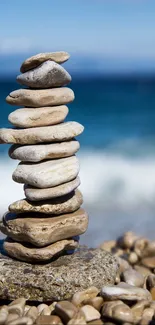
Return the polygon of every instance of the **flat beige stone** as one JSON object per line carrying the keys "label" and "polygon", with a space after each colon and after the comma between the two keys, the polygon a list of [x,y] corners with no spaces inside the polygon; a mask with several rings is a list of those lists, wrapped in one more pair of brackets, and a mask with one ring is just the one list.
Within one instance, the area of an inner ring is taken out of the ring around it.
{"label": "flat beige stone", "polygon": [[38,247],[43,247],[58,241],[61,240],[71,238],[74,236],[77,236],[85,232],[88,226],[88,214],[82,209],[80,209],[75,212],[54,217],[45,217],[45,215],[38,213],[35,217],[31,217],[31,214],[20,215],[16,215],[9,213],[4,215],[3,219],[0,223],[0,230],[9,237],[16,241],[23,242],[27,242],[32,244]]}
{"label": "flat beige stone", "polygon": [[43,160],[47,160],[51,159],[68,157],[73,155],[79,150],[80,146],[79,142],[75,140],[71,141],[63,142],[59,143],[45,144],[29,145],[25,146],[19,145],[15,145],[11,146],[9,150],[9,154],[12,159],[17,159],[21,161],[28,162],[39,162]]}
{"label": "flat beige stone", "polygon": [[26,128],[44,126],[54,125],[63,122],[66,117],[68,114],[68,107],[64,105],[60,105],[60,106],[47,107],[33,108],[24,108],[18,109],[14,111],[10,114],[8,118],[9,122],[13,124],[15,126],[21,128]]}
{"label": "flat beige stone", "polygon": [[47,61],[42,63],[42,64],[35,68],[17,76],[17,82],[18,82],[23,85],[26,86],[33,88],[40,88],[42,89],[47,88],[60,87],[66,85],[71,82],[71,77],[67,71],[60,65],[55,62],[49,60]]}
{"label": "flat beige stone", "polygon": [[79,164],[78,160],[76,156],[71,156],[73,157],[70,157],[59,159],[52,160],[34,164],[35,163],[21,163],[19,164],[14,172],[12,177],[14,181],[19,183],[28,184],[38,188],[48,188],[56,186],[70,181],[74,179],[78,175],[79,171]]}
{"label": "flat beige stone", "polygon": [[42,248],[38,248],[34,247],[33,246],[15,242],[11,240],[7,239],[6,239],[3,245],[3,247],[9,256],[10,256],[19,260],[27,262],[36,262],[34,263],[40,262],[47,261],[51,259],[64,251],[71,250],[73,250],[78,247],[78,242],[74,240],[70,239],[71,240],[62,240]]}
{"label": "flat beige stone", "polygon": [[29,144],[44,143],[57,142],[66,141],[70,140],[79,135],[83,132],[84,128],[82,125],[76,122],[65,122],[67,123],[62,123],[57,125],[42,127],[38,127],[27,129],[10,129],[4,128],[0,129],[0,144],[4,143],[17,144]]}
{"label": "flat beige stone", "polygon": [[36,212],[43,213],[49,215],[53,214],[54,215],[59,215],[61,214],[73,212],[80,208],[83,202],[83,198],[81,193],[78,189],[64,196],[44,201],[32,202],[25,199],[17,201],[13,203],[9,206],[9,211],[15,213],[20,214],[18,213],[32,212]]}
{"label": "flat beige stone", "polygon": [[42,63],[48,60],[51,60],[57,63],[62,63],[66,61],[70,58],[70,55],[66,52],[62,51],[60,52],[54,52],[44,53],[40,53],[29,58],[24,61],[21,66],[20,71],[23,73],[38,66]]}
{"label": "flat beige stone", "polygon": [[80,184],[80,178],[78,177],[73,180],[69,182],[56,186],[51,188],[43,189],[34,188],[28,185],[25,185],[24,187],[25,195],[28,200],[34,201],[47,200],[53,198],[60,197],[69,193],[76,189]]}
{"label": "flat beige stone", "polygon": [[12,105],[21,105],[31,107],[37,107],[52,106],[65,104],[73,101],[74,99],[74,93],[70,88],[62,87],[63,88],[42,89],[35,89],[37,90],[29,89],[19,89],[14,91],[9,94],[6,98],[7,103],[11,104]]}

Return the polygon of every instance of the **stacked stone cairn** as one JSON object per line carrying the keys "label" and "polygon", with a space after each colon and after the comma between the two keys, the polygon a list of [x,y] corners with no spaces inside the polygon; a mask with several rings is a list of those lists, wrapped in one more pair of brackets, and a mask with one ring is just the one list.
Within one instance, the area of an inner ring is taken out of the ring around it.
{"label": "stacked stone cairn", "polygon": [[83,126],[76,122],[64,122],[68,112],[68,108],[66,105],[74,100],[74,93],[70,88],[62,87],[71,82],[71,77],[61,64],[69,59],[69,54],[65,52],[56,52],[52,53],[42,53],[25,60],[21,67],[21,74],[17,77],[17,81],[21,84],[27,87],[13,91],[6,99],[9,104],[23,107],[12,112],[9,116],[9,120],[15,128],[5,129],[0,129],[0,143],[13,144],[9,150],[9,154],[12,159],[17,159],[21,161],[17,167],[13,174],[13,181],[24,184],[24,189],[26,198],[13,203],[9,207],[9,212],[5,214],[1,223],[0,228],[3,233],[8,236],[4,242],[4,249],[8,255],[19,260],[34,263],[48,261],[69,251],[74,251],[78,246],[78,236],[86,231],[88,224],[88,217],[86,212],[80,208],[83,202],[82,194],[76,189],[80,184],[80,180],[78,176],[79,170],[79,163],[75,154],[78,150],[80,146],[79,142],[74,138],[83,132]]}

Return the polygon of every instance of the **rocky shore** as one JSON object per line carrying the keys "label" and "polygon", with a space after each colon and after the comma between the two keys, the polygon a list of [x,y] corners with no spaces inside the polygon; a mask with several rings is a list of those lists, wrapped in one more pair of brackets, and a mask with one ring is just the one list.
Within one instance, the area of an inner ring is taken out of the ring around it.
{"label": "rocky shore", "polygon": [[[112,253],[115,257],[119,265],[114,284],[108,285],[100,284],[100,289],[96,286],[89,285],[87,289],[76,291],[69,299],[63,300],[57,300],[45,301],[41,303],[34,301],[27,300],[22,297],[17,299],[12,302],[1,300],[0,315],[0,324],[11,325],[27,325],[36,324],[40,325],[57,324],[71,325],[76,324],[108,325],[121,324],[127,325],[132,324],[142,325],[155,324],[155,241],[150,241],[146,238],[138,236],[131,232],[127,232],[119,239],[103,242],[100,246],[98,251],[102,250],[105,254]],[[4,277],[1,273],[1,282],[4,282]],[[89,274],[86,275],[89,279]],[[100,261],[102,265],[102,258]]]}

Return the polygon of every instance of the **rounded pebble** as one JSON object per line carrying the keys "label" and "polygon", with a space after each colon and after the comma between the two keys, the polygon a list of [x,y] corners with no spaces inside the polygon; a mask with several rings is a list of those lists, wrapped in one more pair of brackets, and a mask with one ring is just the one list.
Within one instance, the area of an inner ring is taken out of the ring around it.
{"label": "rounded pebble", "polygon": [[104,301],[102,297],[95,297],[93,298],[84,300],[83,303],[85,305],[90,305],[92,306],[99,311],[100,311],[101,308],[103,304],[103,300]]}
{"label": "rounded pebble", "polygon": [[117,300],[119,299],[131,301],[136,301],[144,299],[151,301],[152,299],[150,292],[148,290],[130,285],[126,284],[127,285],[123,285],[126,283],[119,283],[118,285],[114,286],[106,286],[102,288],[101,292],[101,296],[106,300]]}
{"label": "rounded pebble", "polygon": [[152,321],[154,314],[154,310],[151,308],[146,308],[143,312],[142,318],[140,322],[138,323],[141,325],[146,325],[150,324],[151,320]]}
{"label": "rounded pebble", "polygon": [[69,322],[69,320],[73,318],[78,311],[78,310],[74,304],[68,301],[60,301],[62,302],[58,302],[55,306],[55,312],[65,323]]}
{"label": "rounded pebble", "polygon": [[89,287],[89,288],[81,292],[78,292],[73,295],[72,299],[72,303],[76,306],[81,306],[85,300],[89,299],[94,298],[98,295],[99,291],[98,288],[94,287]]}
{"label": "rounded pebble", "polygon": [[144,283],[144,276],[135,270],[134,269],[130,269],[125,271],[122,273],[122,280],[127,283],[134,286],[139,287],[143,287]]}
{"label": "rounded pebble", "polygon": [[105,302],[102,309],[102,316],[105,317],[112,319],[113,321],[126,322],[132,323],[133,321],[133,317],[131,309],[125,304],[121,301],[117,300],[119,301]]}
{"label": "rounded pebble", "polygon": [[37,318],[39,314],[37,307],[33,306],[28,310],[28,311],[25,316],[29,318],[30,317],[33,321],[34,323]]}
{"label": "rounded pebble", "polygon": [[4,306],[1,307],[0,312],[0,325],[2,325],[6,322],[8,315],[8,307],[4,305]]}
{"label": "rounded pebble", "polygon": [[100,314],[94,307],[89,305],[84,305],[86,306],[82,306],[80,310],[82,310],[80,311],[84,314],[86,321],[87,322],[93,321],[99,319],[100,319],[101,315]]}
{"label": "rounded pebble", "polygon": [[10,303],[8,306],[9,313],[14,313],[20,315],[18,316],[23,316],[24,312],[25,305],[26,303],[26,299],[22,297],[20,298],[19,298]]}

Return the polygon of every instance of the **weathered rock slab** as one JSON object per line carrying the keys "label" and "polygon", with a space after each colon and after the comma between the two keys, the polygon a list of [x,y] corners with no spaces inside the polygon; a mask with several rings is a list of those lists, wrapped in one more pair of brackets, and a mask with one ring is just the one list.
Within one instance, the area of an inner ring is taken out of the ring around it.
{"label": "weathered rock slab", "polygon": [[70,88],[64,87],[60,87],[62,88],[42,89],[19,89],[14,91],[9,94],[6,98],[7,103],[11,104],[12,105],[19,105],[31,107],[39,107],[50,106],[61,105],[72,102],[74,99],[74,93]]}
{"label": "weathered rock slab", "polygon": [[11,113],[10,114],[8,118],[9,122],[13,124],[15,126],[21,128],[26,128],[44,126],[54,125],[63,122],[66,117],[68,113],[68,107],[64,105],[61,105],[57,106],[49,107],[29,108],[21,108],[16,110]]}
{"label": "weathered rock slab", "polygon": [[17,159],[24,162],[39,162],[43,160],[46,160],[60,158],[68,157],[73,155],[79,150],[80,146],[79,142],[75,140],[65,142],[48,144],[26,145],[12,145],[9,150],[9,154],[12,159]]}
{"label": "weathered rock slab", "polygon": [[33,245],[37,247],[43,247],[51,244],[60,240],[71,238],[82,234],[85,232],[88,226],[88,216],[85,210],[81,209],[76,211],[68,214],[64,214],[57,216],[48,216],[42,213],[28,213],[16,215],[17,214],[6,213],[3,217],[3,219],[0,223],[0,230],[9,237],[15,241],[31,243]]}
{"label": "weathered rock slab", "polygon": [[34,88],[40,88],[42,89],[47,88],[58,87],[66,85],[71,81],[71,77],[67,71],[60,65],[52,61],[48,60],[37,67],[31,70],[17,76],[17,82],[18,82],[23,85]]}
{"label": "weathered rock slab", "polygon": [[54,61],[54,62],[58,63],[62,63],[68,60],[70,56],[67,52],[61,51],[59,52],[54,52],[40,53],[29,58],[24,61],[21,66],[20,71],[23,73],[38,66],[42,63],[48,60]]}
{"label": "weathered rock slab", "polygon": [[52,301],[70,299],[75,292],[84,290],[91,286],[95,286],[100,290],[101,287],[105,285],[110,285],[114,284],[115,279],[118,268],[118,265],[115,257],[101,249],[90,249],[81,246],[75,254],[62,256],[48,264],[43,265],[33,265],[23,262],[19,262],[1,254],[0,257],[0,299],[8,299],[12,300],[22,296],[29,300],[46,301]]}
{"label": "weathered rock slab", "polygon": [[69,182],[56,186],[52,188],[42,189],[35,188],[28,185],[25,185],[24,188],[25,195],[27,199],[33,201],[48,200],[48,199],[60,197],[69,193],[76,189],[80,184],[80,178],[78,177],[73,180]]}

